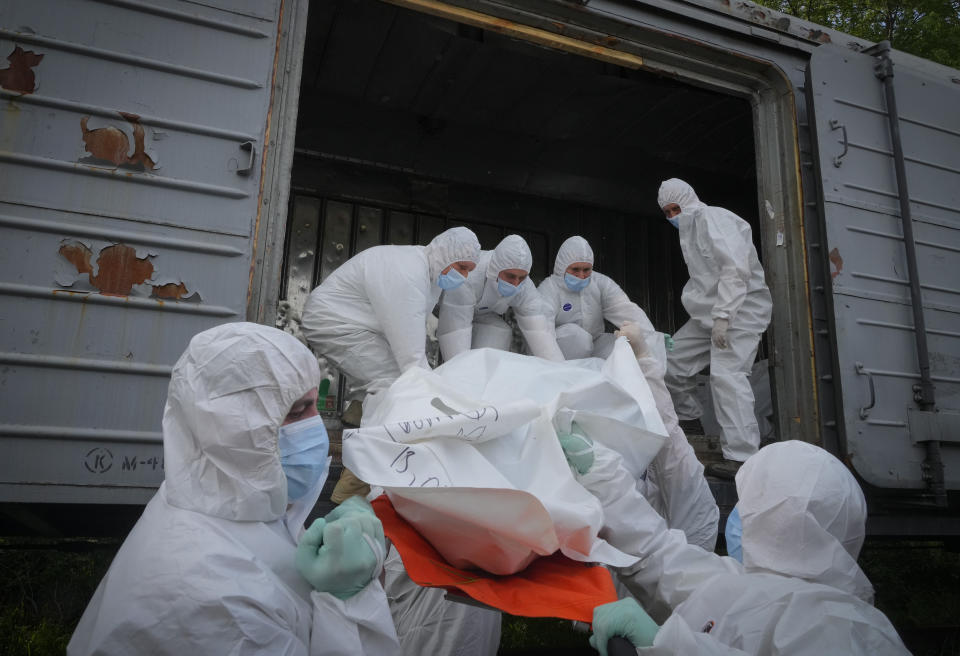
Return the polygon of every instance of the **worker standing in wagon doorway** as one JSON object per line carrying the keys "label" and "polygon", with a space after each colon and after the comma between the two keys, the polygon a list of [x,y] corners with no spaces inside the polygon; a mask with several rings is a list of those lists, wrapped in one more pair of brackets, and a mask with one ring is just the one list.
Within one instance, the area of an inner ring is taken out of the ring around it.
{"label": "worker standing in wagon doorway", "polygon": [[759,449],[760,434],[754,411],[754,397],[749,378],[761,336],[771,321],[772,301],[753,242],[751,226],[737,215],[723,208],[709,206],[700,201],[692,187],[680,179],[672,178],[661,183],[657,202],[670,223],[678,229],[681,249],[690,277],[683,290],[681,300],[690,318],[673,337],[674,347],[668,356],[665,381],[672,395],[677,414],[681,420],[699,419],[703,411],[693,395],[697,374],[708,365],[715,413],[722,432],[721,445],[725,462],[707,468],[707,472],[731,478],[742,463]]}

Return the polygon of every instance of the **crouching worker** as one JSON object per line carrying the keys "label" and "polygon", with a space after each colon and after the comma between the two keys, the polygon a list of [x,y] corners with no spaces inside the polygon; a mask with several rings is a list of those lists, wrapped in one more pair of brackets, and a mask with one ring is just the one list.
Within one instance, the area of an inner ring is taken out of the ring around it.
{"label": "crouching worker", "polygon": [[443,290],[452,290],[464,283],[475,266],[480,253],[480,245],[473,232],[463,227],[454,227],[440,234],[426,246],[374,246],[354,256],[326,278],[309,296],[302,315],[302,331],[312,348],[318,353],[328,358],[345,374],[352,387],[362,394],[373,395],[388,388],[402,373],[413,367],[430,368],[426,353],[426,319],[437,303]]}
{"label": "crouching worker", "polygon": [[532,255],[526,241],[518,235],[509,235],[500,242],[493,251],[481,251],[477,266],[479,271],[468,278],[465,284],[444,292],[440,302],[438,338],[444,359],[449,360],[462,352],[475,348],[492,348],[510,351],[513,334],[512,328],[501,318],[511,307],[532,355],[555,361],[564,361],[564,356],[557,344],[554,332],[552,314],[548,322],[538,290],[528,276],[532,265]]}
{"label": "crouching worker", "polygon": [[606,358],[611,353],[615,340],[614,334],[604,332],[604,322],[608,321],[619,328],[626,322],[632,322],[646,335],[654,335],[654,329],[644,311],[629,299],[625,292],[610,278],[593,270],[594,254],[590,245],[583,237],[573,236],[564,241],[557,253],[553,274],[543,280],[538,288],[544,303],[544,312],[555,325],[556,340],[566,360],[592,357]]}
{"label": "crouching worker", "polygon": [[790,441],[767,446],[748,459],[735,477],[739,501],[726,525],[728,558],[689,545],[680,531],[670,530],[636,490],[632,479],[614,452],[595,446],[591,465],[577,479],[603,502],[605,518],[601,536],[618,548],[641,558],[635,566],[620,570],[618,575],[636,597],[595,608],[591,643],[605,656],[608,637],[623,635],[643,654],[836,654],[865,655],[909,654],[885,614],[873,607],[873,587],[856,562],[865,535],[866,503],[857,482],[843,464],[824,450],[804,442]]}
{"label": "crouching worker", "polygon": [[320,373],[314,355],[295,338],[276,329],[249,323],[230,323],[196,334],[173,369],[163,420],[165,479],[120,549],[84,613],[66,650],[69,655],[186,654],[396,654],[400,650],[383,591],[377,579],[384,559],[384,532],[368,504],[358,498],[340,507],[303,533],[302,523],[319,495],[328,470],[328,439],[316,406]]}
{"label": "crouching worker", "polygon": [[[302,313],[302,332],[312,348],[337,366],[346,377],[352,395],[359,395],[344,414],[344,422],[359,426],[363,413],[355,403],[359,399],[368,415],[383,392],[404,372],[413,367],[430,368],[426,353],[427,321],[442,292],[462,285],[475,267],[481,246],[473,232],[463,227],[454,227],[436,236],[427,246],[385,245],[372,247],[350,258],[311,292]],[[330,499],[337,504],[352,495],[366,496],[371,489],[345,467]]]}

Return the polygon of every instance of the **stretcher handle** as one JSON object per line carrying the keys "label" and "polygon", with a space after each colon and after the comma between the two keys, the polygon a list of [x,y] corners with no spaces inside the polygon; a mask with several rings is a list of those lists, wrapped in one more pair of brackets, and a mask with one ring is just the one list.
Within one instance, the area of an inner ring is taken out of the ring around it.
{"label": "stretcher handle", "polygon": [[608,656],[636,656],[637,652],[636,648],[625,638],[621,636],[613,636],[608,640],[607,647],[607,652]]}

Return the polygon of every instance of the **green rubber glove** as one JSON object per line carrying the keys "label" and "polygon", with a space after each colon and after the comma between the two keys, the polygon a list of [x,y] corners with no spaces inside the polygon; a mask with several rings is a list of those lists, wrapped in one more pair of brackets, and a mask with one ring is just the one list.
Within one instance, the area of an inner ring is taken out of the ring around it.
{"label": "green rubber glove", "polygon": [[652,646],[659,627],[633,598],[626,598],[619,601],[598,606],[594,608],[592,626],[593,632],[588,643],[603,656],[607,656],[607,643],[612,636],[622,636],[629,640],[636,648]]}
{"label": "green rubber glove", "polygon": [[594,463],[593,443],[574,420],[571,424],[571,433],[558,432],[558,438],[563,451],[569,465],[581,475],[586,474]]}
{"label": "green rubber glove", "polygon": [[385,555],[385,543],[383,529],[379,519],[373,513],[356,512],[342,514],[338,519],[330,520],[329,516],[315,520],[300,539],[295,558],[296,569],[317,591],[330,593],[344,601],[359,592],[378,574]]}
{"label": "green rubber glove", "polygon": [[362,496],[355,495],[348,498],[337,506],[323,518],[329,523],[350,515],[365,514],[370,515],[375,517],[375,513],[369,502]]}

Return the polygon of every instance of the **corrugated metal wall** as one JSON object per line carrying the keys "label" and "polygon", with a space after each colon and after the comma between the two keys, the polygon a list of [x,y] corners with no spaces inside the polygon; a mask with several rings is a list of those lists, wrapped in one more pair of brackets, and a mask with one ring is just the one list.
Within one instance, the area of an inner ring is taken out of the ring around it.
{"label": "corrugated metal wall", "polygon": [[[893,71],[908,190],[901,189],[896,178],[887,106],[881,82],[874,76],[874,58],[833,48],[816,50],[810,64],[810,88],[819,147],[817,151],[824,196],[825,253],[830,263],[830,282],[838,367],[834,384],[842,386],[844,431],[851,464],[870,484],[884,488],[923,488],[927,477],[923,440],[941,440],[946,485],[950,490],[960,487],[960,277],[960,116],[957,110],[960,91],[957,85],[898,65]],[[937,413],[919,413],[915,395],[920,375],[899,197],[909,191],[919,281]]]}
{"label": "corrugated metal wall", "polygon": [[0,73],[0,357],[0,500],[137,502],[145,500],[162,478],[160,423],[169,372],[192,335],[215,324],[245,317],[253,236],[257,215],[261,157],[269,105],[280,0],[222,0],[199,4],[174,0],[48,0],[7,3],[0,9],[0,52],[9,63]]}

